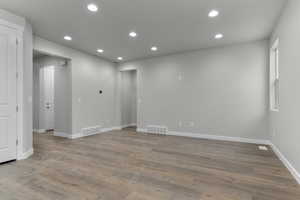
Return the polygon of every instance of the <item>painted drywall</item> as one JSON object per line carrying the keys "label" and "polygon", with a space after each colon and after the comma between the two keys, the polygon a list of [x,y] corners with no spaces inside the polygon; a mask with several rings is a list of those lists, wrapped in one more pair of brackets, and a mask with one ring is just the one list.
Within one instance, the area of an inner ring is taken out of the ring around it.
{"label": "painted drywall", "polygon": [[[80,132],[82,128],[91,127],[98,125],[100,125],[104,128],[110,128],[115,126],[115,122],[116,86],[117,69],[115,64],[95,56],[84,53],[46,40],[39,37],[34,37],[34,49],[42,52],[67,58],[71,60],[72,64],[71,68],[72,100],[72,134],[76,134]],[[102,95],[98,92],[102,90]]]}
{"label": "painted drywall", "polygon": [[70,134],[72,133],[72,103],[71,96],[72,98],[71,77],[71,61],[65,60],[67,59],[51,56],[43,55],[34,59],[34,78],[33,76],[34,83],[33,100],[34,110],[33,108],[34,113],[33,122],[35,130],[41,130],[45,129],[42,116],[40,114],[41,110],[40,105],[40,87],[42,83],[40,83],[40,76],[39,69],[46,66],[54,66],[54,120],[54,130],[61,133]]}
{"label": "painted drywall", "polygon": [[253,139],[268,139],[268,86],[268,41],[254,42],[218,48],[205,49],[197,51],[125,63],[119,66],[119,70],[130,69],[137,69],[138,73],[137,77],[138,81],[138,128],[145,128],[149,125],[161,125],[166,126],[172,131],[186,132],[246,138]]}
{"label": "painted drywall", "polygon": [[131,70],[129,71],[122,71],[121,74],[121,82],[122,80],[121,89],[121,117],[122,121],[121,125],[124,126],[133,125],[137,123],[137,91],[136,74],[136,70]]}
{"label": "painted drywall", "polygon": [[37,131],[40,129],[39,124],[39,117],[40,99],[40,77],[39,70],[40,66],[39,64],[39,60],[38,58],[34,58],[33,61],[33,130]]}
{"label": "painted drywall", "polygon": [[271,129],[270,127],[272,141],[281,152],[300,174],[300,147],[299,143],[300,139],[300,125],[299,121],[300,117],[300,96],[299,89],[300,81],[299,77],[300,71],[299,65],[300,61],[299,52],[300,37],[299,39],[300,31],[299,23],[300,15],[300,0],[289,0],[286,7],[272,36],[271,42],[270,46],[279,37],[279,76],[280,81],[279,92],[280,105],[279,112],[271,112]]}
{"label": "painted drywall", "polygon": [[[72,96],[71,73],[71,61],[63,60],[65,59],[56,58],[56,62],[54,70],[55,70],[54,81],[54,106],[55,104],[54,111],[54,126],[55,124],[54,130],[57,132],[71,134],[72,132]],[[62,66],[62,63],[66,63],[64,64]]]}
{"label": "painted drywall", "polygon": [[23,152],[30,152],[33,147],[33,137],[32,133],[33,127],[33,121],[32,123],[33,117],[32,118],[33,114],[32,112],[33,108],[32,102],[33,78],[33,46],[32,29],[31,25],[27,22],[26,22],[24,31],[23,40],[24,44],[23,59],[24,64],[23,65]]}

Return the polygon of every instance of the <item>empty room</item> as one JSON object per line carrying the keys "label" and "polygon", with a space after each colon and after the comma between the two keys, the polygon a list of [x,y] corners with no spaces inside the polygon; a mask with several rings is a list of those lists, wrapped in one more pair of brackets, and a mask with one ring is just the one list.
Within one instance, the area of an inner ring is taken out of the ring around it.
{"label": "empty room", "polygon": [[300,56],[298,47],[300,43],[300,0],[44,0],[0,0],[0,200],[300,200],[300,78]]}

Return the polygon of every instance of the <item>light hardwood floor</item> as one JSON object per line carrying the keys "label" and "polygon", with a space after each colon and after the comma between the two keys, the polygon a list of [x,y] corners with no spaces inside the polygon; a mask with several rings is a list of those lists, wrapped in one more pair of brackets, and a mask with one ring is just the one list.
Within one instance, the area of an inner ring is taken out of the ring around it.
{"label": "light hardwood floor", "polygon": [[34,134],[34,146],[35,154],[29,159],[8,164],[0,165],[0,200],[7,200],[300,200],[300,188],[287,170],[272,151],[265,152],[257,150],[257,145],[228,142],[204,140],[170,136],[159,136],[134,132],[133,129],[126,129],[73,140],[55,137],[50,134]]}

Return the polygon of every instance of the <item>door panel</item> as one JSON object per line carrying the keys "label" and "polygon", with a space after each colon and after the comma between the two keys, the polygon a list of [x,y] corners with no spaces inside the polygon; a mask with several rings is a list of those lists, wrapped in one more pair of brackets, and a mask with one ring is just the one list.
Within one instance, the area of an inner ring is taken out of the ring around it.
{"label": "door panel", "polygon": [[49,130],[53,130],[54,128],[54,67],[52,66],[47,66],[40,69],[40,78],[41,92],[40,90],[41,98],[41,113],[42,111],[41,117],[44,119],[42,120],[44,129]]}
{"label": "door panel", "polygon": [[0,163],[16,159],[16,137],[17,139],[16,130],[17,123],[16,118],[16,54],[17,50],[16,41],[16,35],[14,30],[9,28],[0,26]]}

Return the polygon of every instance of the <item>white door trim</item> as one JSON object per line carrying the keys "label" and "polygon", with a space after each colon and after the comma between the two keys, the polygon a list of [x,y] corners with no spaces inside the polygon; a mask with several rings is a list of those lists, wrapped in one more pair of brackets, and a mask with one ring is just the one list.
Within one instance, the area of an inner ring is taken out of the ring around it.
{"label": "white door trim", "polygon": [[17,72],[18,76],[16,80],[17,82],[17,104],[18,108],[17,117],[17,141],[18,139],[17,148],[17,160],[19,160],[24,159],[23,148],[23,84],[23,65],[24,61],[23,56],[23,44],[24,26],[18,25],[2,19],[0,19],[0,24],[1,26],[5,26],[15,30],[16,31],[17,39]]}
{"label": "white door trim", "polygon": [[24,159],[23,152],[23,104],[23,78],[23,62],[24,64],[23,55],[23,32],[19,34],[17,38],[18,42],[17,47],[17,71],[18,75],[17,80],[17,104],[18,108],[17,119],[17,141],[18,139],[17,148],[17,160],[19,160]]}

